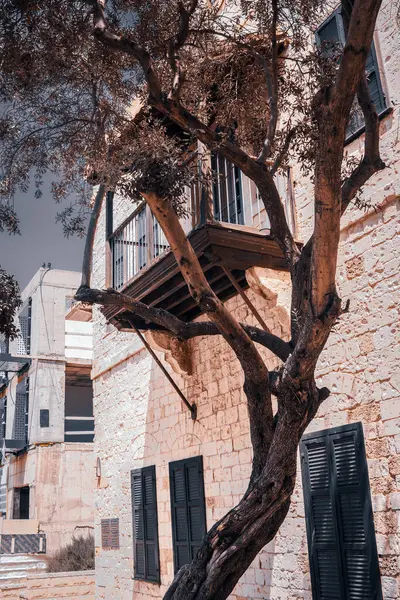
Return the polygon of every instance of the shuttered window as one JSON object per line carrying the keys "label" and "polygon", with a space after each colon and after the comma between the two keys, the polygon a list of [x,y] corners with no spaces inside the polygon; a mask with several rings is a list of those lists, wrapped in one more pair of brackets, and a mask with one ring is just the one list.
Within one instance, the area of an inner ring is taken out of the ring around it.
{"label": "shuttered window", "polygon": [[[383,114],[387,108],[387,104],[380,78],[379,69],[374,42],[373,41],[371,47],[366,64],[366,71],[369,89],[371,97],[375,105],[378,115]],[[345,46],[345,34],[340,9],[337,9],[332,15],[317,31],[317,39],[322,46],[326,53],[332,52],[333,45],[338,44]],[[362,112],[358,104],[357,100],[355,100],[347,128],[346,137],[346,141],[348,141],[363,131],[364,125],[364,120]]]}
{"label": "shuttered window", "polygon": [[160,582],[160,572],[158,538],[158,528],[155,467],[150,466],[140,469],[131,471],[132,507],[133,534],[134,540],[134,578],[152,582]]}
{"label": "shuttered window", "polygon": [[180,461],[170,463],[169,467],[170,477],[170,483],[174,561],[175,573],[184,565],[189,563],[196,555],[206,532],[206,522],[202,457],[198,456]]}
{"label": "shuttered window", "polygon": [[300,447],[310,567],[314,600],[381,600],[382,596],[367,465],[362,427],[361,423],[357,423],[306,435],[302,439]]}

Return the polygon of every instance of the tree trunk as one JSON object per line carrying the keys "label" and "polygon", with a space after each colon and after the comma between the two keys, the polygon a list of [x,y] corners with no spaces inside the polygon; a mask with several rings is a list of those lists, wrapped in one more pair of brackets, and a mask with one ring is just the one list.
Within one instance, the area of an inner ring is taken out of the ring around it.
{"label": "tree trunk", "polygon": [[196,557],[192,563],[180,569],[163,600],[226,600],[243,574],[263,547],[275,537],[288,512],[296,480],[297,452],[298,444],[305,429],[314,416],[320,403],[317,388],[314,384],[309,386],[307,397],[305,402],[288,388],[280,400],[274,435],[264,467],[258,477],[251,477],[249,486],[241,501],[209,530]]}

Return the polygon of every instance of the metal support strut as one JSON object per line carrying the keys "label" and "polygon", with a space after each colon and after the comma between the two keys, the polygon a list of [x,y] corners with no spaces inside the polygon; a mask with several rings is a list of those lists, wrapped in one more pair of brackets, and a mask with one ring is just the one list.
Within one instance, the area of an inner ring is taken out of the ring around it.
{"label": "metal support strut", "polygon": [[135,332],[141,340],[148,351],[157,364],[163,372],[166,377],[169,381],[185,405],[190,411],[192,420],[196,420],[197,416],[197,407],[195,403],[191,404],[189,402],[186,398],[164,366],[159,358],[149,344],[143,335],[140,331],[130,319],[127,319],[130,325]]}
{"label": "metal support strut", "polygon": [[245,292],[242,288],[237,282],[231,273],[226,267],[221,265],[221,267],[235,288],[241,296],[261,326],[265,331],[270,331],[268,327],[258,311],[250,300],[247,296]]}

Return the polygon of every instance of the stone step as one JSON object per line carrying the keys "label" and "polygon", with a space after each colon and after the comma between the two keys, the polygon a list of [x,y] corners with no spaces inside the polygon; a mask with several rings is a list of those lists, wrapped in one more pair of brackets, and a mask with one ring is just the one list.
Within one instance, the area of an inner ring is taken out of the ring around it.
{"label": "stone step", "polygon": [[35,557],[23,555],[2,555],[0,558],[0,587],[1,585],[1,581],[6,581],[13,578],[24,578],[31,574],[39,574],[44,572],[47,570],[47,566],[46,562]]}

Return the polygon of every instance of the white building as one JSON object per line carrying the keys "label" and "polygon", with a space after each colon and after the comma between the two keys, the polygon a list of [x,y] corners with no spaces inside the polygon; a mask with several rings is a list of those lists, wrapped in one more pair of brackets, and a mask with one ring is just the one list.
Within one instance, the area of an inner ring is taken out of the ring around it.
{"label": "white building", "polygon": [[2,511],[0,553],[35,550],[51,553],[65,544],[74,533],[83,533],[93,528],[93,488],[94,478],[92,386],[90,376],[92,361],[92,334],[91,311],[72,303],[72,299],[80,281],[80,273],[41,268],[22,292],[23,303],[18,316],[20,334],[16,340],[3,345],[0,364],[3,377],[0,389],[2,414],[1,442],[2,446],[2,470],[1,507]]}

